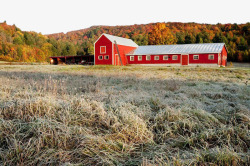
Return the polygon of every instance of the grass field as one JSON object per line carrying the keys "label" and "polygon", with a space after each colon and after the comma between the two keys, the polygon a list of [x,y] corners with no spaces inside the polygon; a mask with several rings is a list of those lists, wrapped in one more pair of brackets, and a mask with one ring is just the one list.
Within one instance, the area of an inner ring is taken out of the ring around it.
{"label": "grass field", "polygon": [[93,66],[87,67],[79,66],[21,65],[14,66],[0,65],[0,165],[145,165],[249,165],[250,158],[250,68],[205,68],[197,67],[193,68],[153,67],[131,67]]}

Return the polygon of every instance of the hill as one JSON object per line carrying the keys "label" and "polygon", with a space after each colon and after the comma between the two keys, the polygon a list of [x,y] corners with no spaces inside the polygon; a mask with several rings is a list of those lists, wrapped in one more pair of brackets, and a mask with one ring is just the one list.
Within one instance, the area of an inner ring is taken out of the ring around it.
{"label": "hill", "polygon": [[192,23],[180,23],[176,22],[168,23],[154,23],[137,25],[121,26],[93,26],[89,28],[69,32],[65,34],[61,33],[46,35],[42,35],[41,33],[21,31],[19,28],[14,25],[9,25],[6,22],[0,23],[0,60],[10,61],[41,62],[48,61],[50,56],[84,55],[93,54],[94,50],[94,46],[93,45],[95,41],[102,33],[106,33],[127,38],[131,38],[139,45],[179,44],[200,43],[225,42],[228,50],[228,61],[250,62],[250,23],[242,24],[216,24],[216,25]]}
{"label": "hill", "polygon": [[41,33],[21,31],[19,28],[14,25],[9,25],[5,22],[0,23],[0,60],[9,61],[35,62],[43,62],[48,61],[50,56],[65,55],[76,55],[75,45],[66,41],[58,41],[51,39],[46,36],[41,34]]}
{"label": "hill", "polygon": [[226,43],[227,48],[229,52],[228,57],[229,61],[240,61],[250,62],[250,23],[242,24],[219,24],[213,25],[209,24],[187,23],[172,22],[170,23],[154,23],[137,25],[123,26],[93,26],[89,28],[75,31],[72,31],[65,34],[61,33],[48,35],[49,38],[57,39],[55,40],[60,41],[67,41],[74,44],[76,46],[77,54],[82,55],[89,54],[93,54],[93,44],[96,39],[103,33],[107,33],[109,34],[132,39],[139,45],[148,45],[171,44],[178,44],[201,43],[215,43],[222,42]]}

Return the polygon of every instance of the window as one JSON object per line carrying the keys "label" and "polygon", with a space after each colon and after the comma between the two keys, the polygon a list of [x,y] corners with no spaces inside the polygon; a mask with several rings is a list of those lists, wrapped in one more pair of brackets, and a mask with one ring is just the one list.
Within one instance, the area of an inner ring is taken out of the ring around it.
{"label": "window", "polygon": [[159,60],[159,56],[154,56],[154,60]]}
{"label": "window", "polygon": [[210,54],[208,58],[210,60],[214,60],[214,55],[212,54]]}
{"label": "window", "polygon": [[151,60],[151,56],[150,55],[146,55],[146,60]]}
{"label": "window", "polygon": [[199,55],[193,55],[193,60],[198,60],[199,59]]}
{"label": "window", "polygon": [[163,60],[168,60],[168,56],[166,55],[164,55],[163,58]]}
{"label": "window", "polygon": [[106,54],[104,57],[105,60],[108,60],[109,58],[108,54],[107,56]]}
{"label": "window", "polygon": [[138,56],[138,61],[142,61],[142,56]]}
{"label": "window", "polygon": [[98,59],[101,60],[103,59],[103,56],[98,56]]}
{"label": "window", "polygon": [[179,59],[178,58],[178,56],[177,55],[173,55],[172,59],[175,60]]}
{"label": "window", "polygon": [[134,61],[134,56],[130,56],[130,61]]}
{"label": "window", "polygon": [[105,54],[106,52],[106,46],[100,46],[100,54]]}

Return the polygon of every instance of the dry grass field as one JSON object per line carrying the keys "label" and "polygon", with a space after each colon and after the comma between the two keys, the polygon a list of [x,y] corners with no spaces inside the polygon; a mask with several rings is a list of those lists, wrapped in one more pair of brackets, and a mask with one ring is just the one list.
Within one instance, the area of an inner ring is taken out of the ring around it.
{"label": "dry grass field", "polygon": [[240,68],[164,67],[149,67],[75,66],[23,65],[17,66],[0,65],[0,165],[144,165],[249,165],[250,159],[250,68]]}

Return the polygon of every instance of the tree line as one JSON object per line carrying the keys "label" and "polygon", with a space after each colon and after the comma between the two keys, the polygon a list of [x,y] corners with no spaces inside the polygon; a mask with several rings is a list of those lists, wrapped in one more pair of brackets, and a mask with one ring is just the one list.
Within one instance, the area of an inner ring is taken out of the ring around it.
{"label": "tree line", "polygon": [[0,60],[9,61],[33,62],[42,62],[49,61],[49,56],[60,56],[75,55],[77,54],[75,45],[68,41],[58,41],[52,38],[48,38],[47,36],[41,34],[41,33],[21,31],[19,28],[14,25],[9,25],[5,22],[0,24]]}
{"label": "tree line", "polygon": [[0,23],[0,60],[34,62],[39,62],[48,61],[50,56],[87,55],[94,54],[94,43],[102,33],[106,33],[122,37],[129,38],[136,42],[139,45],[153,45],[176,44],[205,43],[225,43],[228,51],[228,61],[250,62],[250,23],[242,24],[219,24],[213,25],[209,24],[187,23],[155,23],[139,25],[123,26],[95,26],[85,29],[69,32],[65,34],[61,33],[48,35],[42,35],[41,33],[31,32],[26,32],[22,31],[14,25],[10,26],[5,23]]}

